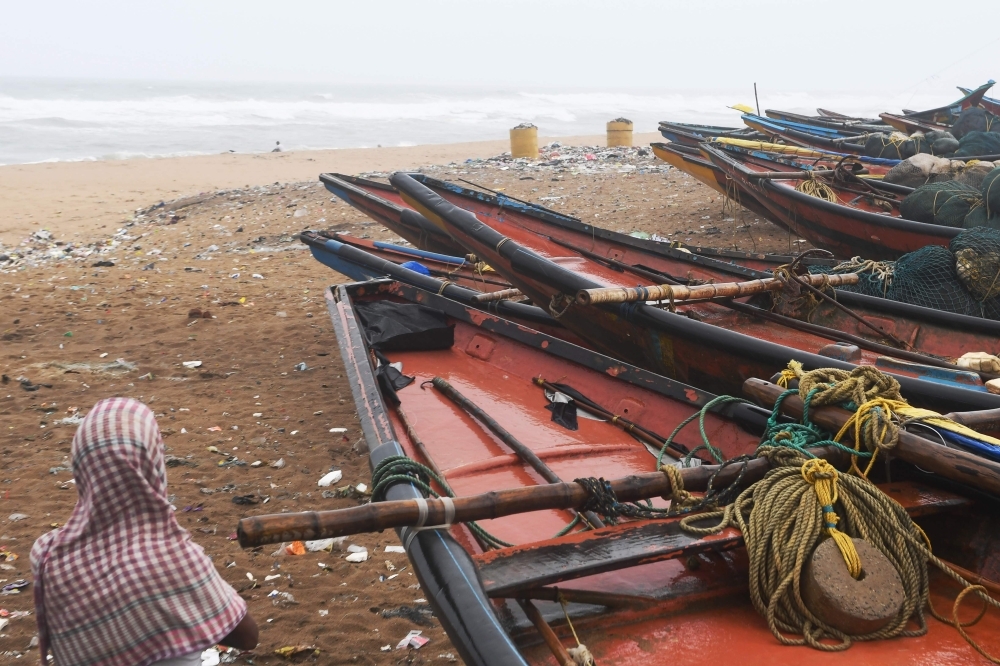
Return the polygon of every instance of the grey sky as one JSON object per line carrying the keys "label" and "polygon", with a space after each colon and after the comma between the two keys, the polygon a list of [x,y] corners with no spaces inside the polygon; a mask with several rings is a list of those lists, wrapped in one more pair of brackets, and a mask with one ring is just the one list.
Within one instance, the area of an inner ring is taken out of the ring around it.
{"label": "grey sky", "polygon": [[0,39],[0,76],[323,82],[603,88],[694,89],[743,88],[754,81],[771,90],[885,90],[895,95],[913,89],[954,97],[954,85],[974,86],[1000,75],[1000,40],[993,19],[995,5],[985,2],[870,1],[840,0],[836,3],[780,0],[659,2],[644,0],[464,0],[351,1],[325,0],[266,2],[258,0],[92,1],[50,0],[38,3],[4,0]]}

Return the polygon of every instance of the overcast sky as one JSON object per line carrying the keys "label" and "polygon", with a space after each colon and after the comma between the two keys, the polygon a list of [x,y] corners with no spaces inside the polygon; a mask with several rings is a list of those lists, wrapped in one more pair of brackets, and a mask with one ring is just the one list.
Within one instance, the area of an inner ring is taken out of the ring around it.
{"label": "overcast sky", "polygon": [[952,98],[955,84],[973,87],[1000,74],[1000,33],[996,30],[996,3],[963,1],[939,2],[918,1],[694,0],[683,2],[640,0],[388,0],[305,0],[277,2],[218,0],[50,0],[39,2],[3,0],[0,27],[0,76],[393,84],[397,83],[552,88],[734,89],[756,82],[771,90],[880,90],[897,95],[908,90],[938,90]]}

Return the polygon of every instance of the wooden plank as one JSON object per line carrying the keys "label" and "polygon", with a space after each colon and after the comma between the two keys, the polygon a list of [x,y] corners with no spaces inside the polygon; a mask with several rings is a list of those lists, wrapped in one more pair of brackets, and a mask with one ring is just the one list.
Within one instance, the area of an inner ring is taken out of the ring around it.
{"label": "wooden plank", "polygon": [[[738,530],[728,528],[718,534],[700,537],[681,531],[678,518],[664,520],[633,522],[566,536],[558,539],[486,552],[475,557],[487,594],[492,597],[510,597],[527,590],[609,571],[706,552],[718,552],[737,548],[744,543]],[[912,482],[899,482],[880,486],[882,490],[905,507],[913,516],[924,516],[969,505],[971,501],[960,495]]]}

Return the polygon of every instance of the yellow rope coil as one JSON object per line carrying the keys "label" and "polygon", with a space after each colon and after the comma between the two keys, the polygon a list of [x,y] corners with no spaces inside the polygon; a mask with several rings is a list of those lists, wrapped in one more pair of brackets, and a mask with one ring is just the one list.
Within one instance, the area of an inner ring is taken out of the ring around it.
{"label": "yellow rope coil", "polygon": [[838,472],[830,463],[823,459],[818,458],[808,460],[802,465],[801,472],[802,477],[813,487],[821,506],[826,529],[828,534],[836,543],[844,559],[851,576],[856,579],[861,575],[862,569],[861,561],[854,544],[850,537],[837,529],[839,518],[834,509],[833,505],[838,500],[837,487]]}
{"label": "yellow rope coil", "polygon": [[810,177],[801,181],[795,188],[796,191],[831,202],[837,202],[838,200],[836,193],[830,186],[820,180],[816,180],[810,172]]}

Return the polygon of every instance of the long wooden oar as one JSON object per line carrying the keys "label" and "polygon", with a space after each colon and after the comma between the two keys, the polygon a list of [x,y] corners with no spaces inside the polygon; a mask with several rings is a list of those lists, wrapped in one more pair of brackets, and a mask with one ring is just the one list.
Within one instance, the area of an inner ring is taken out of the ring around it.
{"label": "long wooden oar", "polygon": [[[675,301],[703,300],[717,298],[737,298],[769,291],[779,291],[786,285],[785,281],[775,278],[763,278],[750,281],[689,286],[669,284],[630,288],[624,287],[598,288],[580,290],[575,297],[580,305],[593,305],[605,303],[617,303],[654,300]],[[801,276],[802,283],[809,285],[828,285],[834,287],[858,284],[859,276],[853,272],[841,274],[818,274]]]}
{"label": "long wooden oar", "polygon": [[[416,525],[420,517],[422,501],[426,510],[424,524],[437,525],[446,523],[446,500],[429,498],[425,500],[405,500],[378,502],[343,509],[313,512],[274,514],[244,518],[238,523],[237,534],[240,545],[245,548],[271,543],[328,538]],[[546,510],[581,509],[589,498],[588,491],[578,482],[564,482],[496,491],[449,500],[453,506],[453,522],[481,521],[509,515]],[[608,481],[619,502],[631,502],[670,494],[672,490],[669,478],[663,472],[652,472]],[[705,490],[709,481],[717,471],[712,487],[723,488],[737,478],[743,465],[737,464],[724,467],[703,465],[681,470],[685,489],[694,491]],[[748,461],[743,479],[746,483],[758,480],[770,469],[768,460],[762,458]],[[825,450],[821,453],[832,454],[835,450]]]}
{"label": "long wooden oar", "polygon": [[[898,443],[892,450],[892,456],[949,479],[1000,497],[1000,464],[966,451],[943,446],[931,440],[900,430]],[[744,383],[743,392],[765,406],[772,406],[785,390],[776,385],[759,379],[751,378]],[[819,409],[810,410],[810,419],[822,428],[835,432],[839,431],[851,416],[852,412],[836,407],[824,407]],[[782,403],[782,412],[797,418],[802,416],[803,400],[793,394]]]}

